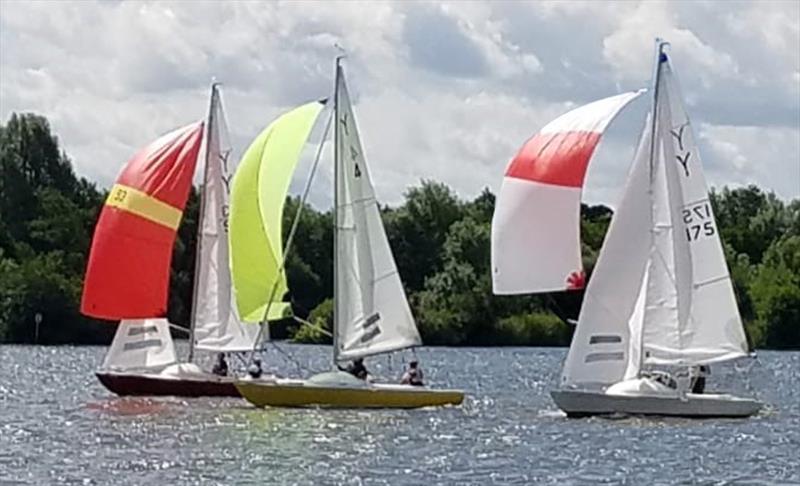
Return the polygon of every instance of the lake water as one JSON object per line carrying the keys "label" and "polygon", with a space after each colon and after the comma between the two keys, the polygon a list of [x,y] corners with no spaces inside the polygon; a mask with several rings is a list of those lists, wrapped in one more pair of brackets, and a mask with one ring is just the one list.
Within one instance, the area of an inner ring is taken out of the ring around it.
{"label": "lake water", "polygon": [[[0,346],[0,484],[103,484],[126,485],[241,484],[353,485],[524,484],[800,484],[800,353],[762,352],[748,371],[749,380],[732,380],[738,370],[732,366],[713,368],[709,388],[730,387],[743,393],[749,390],[769,405],[758,417],[744,420],[628,419],[567,419],[558,411],[547,393],[557,378],[566,349],[524,348],[423,348],[418,353],[429,383],[462,388],[469,394],[463,406],[455,408],[394,411],[256,409],[239,399],[168,399],[117,398],[105,390],[92,374],[106,350],[101,347]],[[326,370],[329,352],[326,347],[281,345],[304,367]],[[385,357],[366,362],[371,371],[389,376],[401,373],[402,364],[397,356],[391,364]],[[296,376],[295,364],[273,351],[270,366]]]}

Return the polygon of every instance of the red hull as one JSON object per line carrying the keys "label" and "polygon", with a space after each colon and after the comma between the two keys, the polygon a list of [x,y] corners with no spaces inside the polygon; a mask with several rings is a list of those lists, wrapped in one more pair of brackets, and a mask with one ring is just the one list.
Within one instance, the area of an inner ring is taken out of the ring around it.
{"label": "red hull", "polygon": [[101,383],[110,391],[121,396],[169,396],[192,397],[241,397],[232,380],[219,381],[192,379],[177,379],[161,378],[152,375],[136,374],[98,373],[96,375]]}

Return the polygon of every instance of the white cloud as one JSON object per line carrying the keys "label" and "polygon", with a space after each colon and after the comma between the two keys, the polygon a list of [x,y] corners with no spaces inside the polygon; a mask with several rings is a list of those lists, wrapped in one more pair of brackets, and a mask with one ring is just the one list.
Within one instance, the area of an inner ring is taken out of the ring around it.
{"label": "white cloud", "polygon": [[721,126],[704,124],[700,126],[699,137],[707,149],[706,153],[709,157],[704,160],[709,183],[736,185],[760,184],[764,180],[772,180],[771,188],[779,196],[786,199],[800,197],[800,133],[794,129],[747,126]]}
{"label": "white cloud", "polygon": [[[134,151],[159,134],[204,116],[211,77],[220,79],[235,151],[240,155],[252,138],[276,115],[300,103],[331,94],[335,43],[346,48],[348,80],[379,197],[385,202],[398,203],[406,187],[426,177],[446,182],[465,197],[474,197],[486,184],[496,190],[507,162],[526,139],[550,119],[577,105],[649,82],[654,34],[670,39],[690,114],[698,128],[710,184],[754,182],[785,197],[797,197],[800,126],[800,5],[796,2],[702,3],[612,2],[256,2],[91,2],[21,2],[0,0],[0,118],[6,120],[12,111],[34,111],[48,117],[79,172],[107,186]],[[644,105],[631,110],[607,136],[590,174],[589,200],[613,203],[626,172]],[[329,202],[324,176],[315,186],[315,202]]]}
{"label": "white cloud", "polygon": [[642,2],[621,18],[618,28],[603,40],[603,56],[615,68],[617,76],[623,80],[641,80],[644,74],[651,71],[653,56],[653,38],[658,37],[669,40],[673,53],[683,60],[684,65],[696,72],[704,85],[708,88],[715,80],[735,77],[739,72],[739,67],[731,55],[716,49],[699,39],[695,33],[678,25],[678,16],[668,3],[660,1]]}

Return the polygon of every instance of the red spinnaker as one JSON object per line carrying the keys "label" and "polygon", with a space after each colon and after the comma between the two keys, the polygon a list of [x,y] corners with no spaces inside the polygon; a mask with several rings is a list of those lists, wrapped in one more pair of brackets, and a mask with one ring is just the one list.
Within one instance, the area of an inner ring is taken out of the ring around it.
{"label": "red spinnaker", "polygon": [[90,316],[107,319],[160,317],[166,315],[171,258],[176,233],[188,196],[203,136],[203,122],[197,122],[165,135],[141,150],[128,162],[109,194],[96,226],[87,268],[80,312]]}

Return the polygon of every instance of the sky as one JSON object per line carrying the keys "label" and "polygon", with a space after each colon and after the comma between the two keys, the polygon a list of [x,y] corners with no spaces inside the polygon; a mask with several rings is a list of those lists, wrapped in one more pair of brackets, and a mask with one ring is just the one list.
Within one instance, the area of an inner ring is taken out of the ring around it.
{"label": "sky", "polygon": [[[333,64],[339,45],[347,52],[345,67],[360,133],[380,201],[397,205],[408,187],[426,178],[448,183],[462,198],[474,198],[485,186],[498,191],[506,165],[523,143],[547,122],[570,109],[600,98],[650,85],[655,36],[671,42],[671,56],[694,128],[710,186],[739,186],[754,183],[786,199],[800,197],[800,1],[596,1],[514,2],[492,1],[397,2],[95,1],[1,1],[0,6],[0,119],[5,122],[13,111],[45,114],[79,174],[108,187],[134,152],[161,134],[205,116],[211,79],[220,80],[234,154],[241,155],[251,140],[277,115],[302,103],[332,94]],[[583,200],[616,205],[649,102],[644,96],[628,107],[610,127],[589,168]],[[331,204],[330,165],[326,160],[312,188],[311,201],[320,208]],[[311,162],[307,156],[292,185],[295,192],[301,189]]]}

